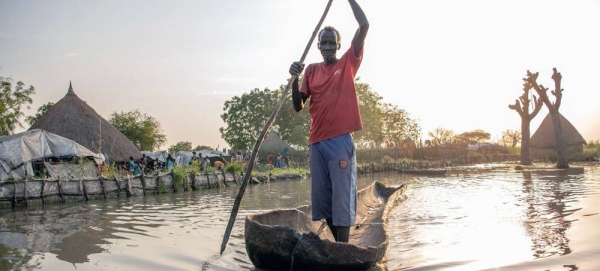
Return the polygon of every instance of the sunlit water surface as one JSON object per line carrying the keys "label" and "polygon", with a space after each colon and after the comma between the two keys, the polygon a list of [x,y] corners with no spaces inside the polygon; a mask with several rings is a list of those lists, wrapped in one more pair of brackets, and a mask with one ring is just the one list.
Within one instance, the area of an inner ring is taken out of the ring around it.
{"label": "sunlit water surface", "polygon": [[[417,177],[394,173],[359,175],[359,188],[365,187],[375,180],[393,185],[408,184],[406,195],[392,213],[389,226],[390,244],[385,265],[388,270],[564,270],[600,270],[600,166],[584,166],[567,173],[548,171],[513,171],[508,168],[452,171],[446,177]],[[227,247],[223,255],[218,253],[238,187],[128,198],[116,198],[79,203],[58,204],[0,211],[0,270],[42,269],[47,270],[255,270],[245,251],[243,233],[244,215],[268,209],[293,207],[310,203],[310,179],[298,181],[287,181],[248,186]]]}

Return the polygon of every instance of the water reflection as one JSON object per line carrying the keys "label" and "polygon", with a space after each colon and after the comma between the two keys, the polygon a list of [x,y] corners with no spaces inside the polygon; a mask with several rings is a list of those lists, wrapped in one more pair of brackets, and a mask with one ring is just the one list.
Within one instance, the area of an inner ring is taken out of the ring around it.
{"label": "water reflection", "polygon": [[[359,176],[359,189],[376,180],[392,185],[409,184],[405,200],[393,211],[389,227],[390,242],[386,265],[388,270],[478,270],[513,265],[518,266],[513,270],[545,270],[538,268],[518,268],[521,264],[580,253],[577,259],[591,259],[600,248],[597,242],[586,243],[586,247],[577,246],[572,238],[584,235],[599,236],[600,228],[590,227],[596,232],[572,232],[580,219],[597,218],[600,210],[599,204],[580,204],[592,197],[592,203],[600,203],[600,174],[598,170],[561,172],[544,170],[538,171],[513,171],[495,168],[484,168],[480,170],[461,170],[444,177],[409,176],[392,173],[363,175]],[[243,232],[245,214],[276,208],[289,208],[310,203],[310,180],[300,180],[248,186],[228,245],[223,256],[219,255],[220,242],[237,192],[237,187],[133,198],[116,198],[84,204],[74,203],[16,210],[0,210],[0,270],[42,269],[49,270],[255,270],[246,255]],[[560,264],[580,268],[580,261],[560,262]]]}
{"label": "water reflection", "polygon": [[[532,241],[532,250],[534,258],[543,258],[558,255],[565,255],[571,253],[571,249],[569,246],[569,240],[566,236],[566,232],[569,228],[572,222],[566,218],[581,208],[571,208],[570,203],[578,200],[576,193],[584,191],[582,176],[583,172],[583,168],[570,168],[572,169],[558,171],[554,170],[523,171],[523,191],[525,195],[525,201],[527,204],[526,214],[527,218],[524,222],[524,226]],[[533,175],[537,175],[539,181],[533,182]]]}

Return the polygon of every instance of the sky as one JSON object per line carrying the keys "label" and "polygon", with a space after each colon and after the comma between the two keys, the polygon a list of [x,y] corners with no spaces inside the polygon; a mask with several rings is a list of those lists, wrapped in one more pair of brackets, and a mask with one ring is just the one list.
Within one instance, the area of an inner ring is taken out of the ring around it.
{"label": "sky", "polygon": [[[126,112],[138,109],[158,120],[168,140],[163,149],[180,141],[190,141],[194,145],[228,147],[218,129],[226,125],[220,117],[225,101],[256,88],[277,88],[288,81],[290,64],[299,59],[326,5],[327,0],[233,0],[159,1],[155,0],[101,1],[58,0],[54,1],[18,1],[0,0],[0,75],[36,87],[31,108],[25,115],[33,115],[40,105],[60,100],[66,93],[71,81],[76,94],[107,120],[112,112]],[[541,73],[537,82],[553,90],[552,68],[556,67],[562,75],[563,98],[560,111],[580,132],[586,140],[600,140],[600,28],[600,0],[558,1],[553,0],[451,1],[438,0],[386,1],[357,0],[371,23],[358,76],[389,103],[407,111],[421,126],[424,139],[437,128],[451,129],[455,134],[480,129],[489,132],[496,142],[507,129],[519,129],[521,120],[517,112],[508,108],[523,93],[522,84],[527,70]],[[335,0],[323,25],[332,25],[340,30],[342,38],[341,52],[346,51],[358,25],[346,0]],[[314,43],[305,62],[310,63],[323,61]],[[531,124],[532,135],[548,112],[544,107]]]}

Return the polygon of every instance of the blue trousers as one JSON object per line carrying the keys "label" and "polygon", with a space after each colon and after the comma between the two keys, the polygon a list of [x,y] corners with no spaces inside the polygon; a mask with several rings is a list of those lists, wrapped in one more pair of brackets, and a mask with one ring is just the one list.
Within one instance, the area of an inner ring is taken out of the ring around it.
{"label": "blue trousers", "polygon": [[356,200],[357,194],[356,181],[357,177],[356,164],[356,151],[353,139],[350,134],[344,134],[336,137],[315,143],[309,146],[311,175],[312,177],[311,194],[312,210],[312,219],[316,221],[321,219],[332,218],[333,225],[346,227],[354,225],[356,216]]}

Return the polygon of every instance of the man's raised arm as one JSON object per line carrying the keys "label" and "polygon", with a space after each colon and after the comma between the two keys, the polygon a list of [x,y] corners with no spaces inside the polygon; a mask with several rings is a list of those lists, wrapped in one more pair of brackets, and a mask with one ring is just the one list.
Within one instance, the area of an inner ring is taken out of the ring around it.
{"label": "man's raised arm", "polygon": [[359,52],[362,50],[364,43],[369,27],[369,23],[366,16],[361,8],[355,0],[348,0],[351,7],[356,20],[358,21],[359,27],[356,32],[353,38],[352,43],[354,50],[355,56],[358,56]]}

